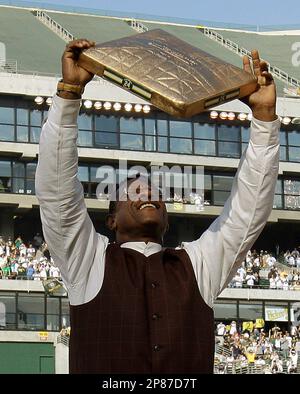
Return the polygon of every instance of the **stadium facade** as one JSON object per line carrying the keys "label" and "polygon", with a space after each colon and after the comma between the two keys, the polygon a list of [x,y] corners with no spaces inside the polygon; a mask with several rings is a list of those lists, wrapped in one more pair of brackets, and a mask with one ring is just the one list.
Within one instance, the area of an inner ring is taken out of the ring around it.
{"label": "stadium facade", "polygon": [[[0,235],[15,238],[20,233],[25,241],[31,240],[36,232],[41,232],[38,201],[35,196],[34,180],[38,154],[38,144],[42,124],[45,119],[61,73],[60,59],[67,40],[84,37],[101,42],[135,34],[149,29],[160,28],[220,58],[240,67],[242,62],[241,56],[255,47],[269,64],[276,82],[278,94],[278,114],[282,117],[280,159],[280,167],[273,209],[265,229],[254,246],[258,250],[292,249],[299,245],[300,195],[300,30],[257,32],[241,29],[231,29],[155,21],[148,18],[113,17],[50,9],[14,6],[0,4]],[[204,170],[204,210],[194,201],[171,201],[167,204],[171,230],[166,237],[166,245],[173,246],[198,238],[220,212],[229,194],[240,157],[248,142],[251,115],[248,108],[241,101],[232,101],[190,119],[175,119],[155,108],[142,99],[100,78],[95,78],[86,88],[83,97],[78,126],[79,177],[82,182],[88,210],[97,230],[111,237],[105,228],[105,217],[108,206],[107,198],[97,198],[96,192],[99,181],[99,166],[108,165],[117,169],[121,160],[126,160],[128,166],[141,165],[149,169],[154,166],[179,166],[179,173],[186,166],[202,166]],[[5,353],[9,358],[0,357],[1,372],[64,372],[67,364],[65,346],[57,341],[58,333],[64,325],[68,325],[68,302],[65,296],[48,296],[40,282],[0,280],[0,303],[5,306],[5,325],[0,332],[0,354]],[[297,292],[256,289],[226,289],[220,296],[215,308],[216,321],[265,319],[267,324],[267,311],[272,309],[282,314],[278,321],[287,326],[292,323],[294,306],[300,298]],[[16,354],[21,354],[20,365],[15,365]]]}

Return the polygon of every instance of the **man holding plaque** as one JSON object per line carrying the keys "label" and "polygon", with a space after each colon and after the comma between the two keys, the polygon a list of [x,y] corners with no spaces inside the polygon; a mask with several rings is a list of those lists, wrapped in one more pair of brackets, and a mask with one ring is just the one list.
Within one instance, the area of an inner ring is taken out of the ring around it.
{"label": "man holding plaque", "polygon": [[[70,360],[70,373],[212,373],[214,354],[214,322],[212,306],[217,296],[227,285],[262,230],[272,209],[273,199],[279,164],[279,132],[280,122],[276,115],[276,94],[274,82],[267,70],[267,65],[260,61],[257,51],[252,51],[253,69],[248,58],[244,58],[244,70],[255,74],[257,81],[257,90],[245,99],[253,113],[250,142],[241,159],[230,196],[221,214],[202,235],[199,239],[182,245],[181,249],[162,248],[163,238],[168,226],[167,211],[162,199],[152,201],[149,186],[145,185],[139,189],[140,198],[133,201],[129,199],[111,203],[107,224],[116,234],[116,243],[109,244],[107,237],[96,233],[85,206],[82,186],[77,177],[78,161],[76,141],[77,137],[77,119],[81,95],[85,86],[94,75],[77,65],[77,60],[81,50],[93,47],[93,42],[81,38],[68,44],[62,58],[62,73],[63,77],[43,128],[40,141],[39,161],[36,176],[36,194],[39,201],[44,236],[54,261],[59,267],[69,295],[71,319]],[[118,195],[124,194],[125,190],[120,189]]]}

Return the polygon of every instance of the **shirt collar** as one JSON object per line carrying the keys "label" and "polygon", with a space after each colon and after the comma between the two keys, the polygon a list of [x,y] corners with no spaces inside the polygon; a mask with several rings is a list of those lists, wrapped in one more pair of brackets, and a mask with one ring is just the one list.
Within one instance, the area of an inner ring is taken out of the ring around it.
{"label": "shirt collar", "polygon": [[132,249],[140,253],[145,255],[147,257],[162,250],[162,245],[158,244],[159,243],[147,242],[149,243],[141,242],[126,242],[119,245],[123,248],[127,248]]}

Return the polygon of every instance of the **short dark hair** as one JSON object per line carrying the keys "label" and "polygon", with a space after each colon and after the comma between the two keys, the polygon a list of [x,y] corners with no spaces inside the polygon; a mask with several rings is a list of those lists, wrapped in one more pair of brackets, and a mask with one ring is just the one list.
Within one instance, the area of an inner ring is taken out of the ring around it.
{"label": "short dark hair", "polygon": [[[151,181],[149,177],[144,177],[142,174],[138,173],[134,178],[130,177],[128,177],[124,180],[117,186],[115,196],[115,200],[110,200],[109,207],[109,215],[111,215],[115,214],[120,194],[120,190],[122,190],[125,188],[127,189],[133,181],[134,181],[141,178],[147,183],[149,188]],[[158,186],[159,195],[162,199],[163,194],[159,187]]]}
{"label": "short dark hair", "polygon": [[140,175],[141,174],[137,174],[135,178],[128,177],[120,183],[118,185],[116,189],[116,200],[110,200],[109,205],[109,215],[111,215],[115,214],[117,206],[117,204],[119,200],[119,193],[123,186],[129,187],[128,186],[129,184],[137,179]]}

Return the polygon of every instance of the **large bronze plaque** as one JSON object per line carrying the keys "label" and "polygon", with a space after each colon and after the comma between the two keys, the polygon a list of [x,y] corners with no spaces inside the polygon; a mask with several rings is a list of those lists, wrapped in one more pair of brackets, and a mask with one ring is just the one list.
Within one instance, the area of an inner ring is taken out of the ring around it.
{"label": "large bronze plaque", "polygon": [[257,84],[256,77],[195,47],[160,29],[150,31],[101,44],[83,51],[79,57],[78,64],[92,73],[99,75],[143,98],[162,110],[174,116],[183,117],[190,117],[217,105],[234,99],[243,97],[255,91]]}

